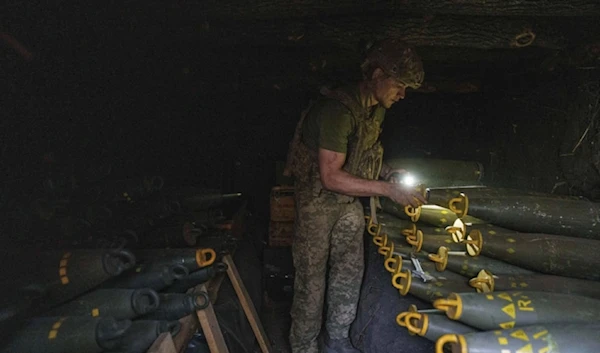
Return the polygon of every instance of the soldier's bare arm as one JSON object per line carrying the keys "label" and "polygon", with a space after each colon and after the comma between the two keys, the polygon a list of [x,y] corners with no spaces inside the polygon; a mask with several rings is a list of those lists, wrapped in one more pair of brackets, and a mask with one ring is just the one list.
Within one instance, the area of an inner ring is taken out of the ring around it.
{"label": "soldier's bare arm", "polygon": [[319,161],[319,168],[322,184],[325,189],[346,195],[359,197],[368,196],[383,196],[388,197],[399,204],[416,206],[425,203],[424,197],[414,190],[403,187],[399,185],[384,181],[370,180],[364,179],[353,175],[342,169],[345,162],[346,154],[342,153],[320,148],[318,157]]}

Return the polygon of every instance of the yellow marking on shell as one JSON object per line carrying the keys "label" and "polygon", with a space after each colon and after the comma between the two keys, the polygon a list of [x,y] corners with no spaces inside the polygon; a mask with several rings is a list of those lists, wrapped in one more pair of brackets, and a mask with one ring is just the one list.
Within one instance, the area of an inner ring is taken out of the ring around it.
{"label": "yellow marking on shell", "polygon": [[48,335],[48,339],[53,340],[51,339],[55,339],[57,337],[58,331],[56,330],[50,330]]}
{"label": "yellow marking on shell", "polygon": [[542,330],[544,331],[541,331],[533,335],[533,337],[534,339],[538,339],[543,336],[548,334],[548,331],[546,330]]}
{"label": "yellow marking on shell", "polygon": [[60,259],[59,266],[62,267],[66,267],[68,262],[68,260],[66,259],[62,259],[61,261]]}
{"label": "yellow marking on shell", "polygon": [[528,284],[524,282],[522,282],[518,285],[522,288],[524,288],[528,287]]}
{"label": "yellow marking on shell", "polygon": [[512,322],[510,322],[500,323],[499,326],[504,329],[509,329],[514,327],[515,323],[513,320]]}
{"label": "yellow marking on shell", "polygon": [[533,351],[531,343],[530,343],[517,350],[515,353],[533,353]]}
{"label": "yellow marking on shell", "polygon": [[466,264],[465,264],[461,266],[462,270],[468,270],[469,268],[470,267]]}
{"label": "yellow marking on shell", "polygon": [[539,348],[538,353],[545,353],[549,352],[549,347],[544,347],[540,349]]}
{"label": "yellow marking on shell", "polygon": [[99,310],[98,308],[94,308],[91,313],[93,317],[96,317],[100,315]]}
{"label": "yellow marking on shell", "polygon": [[439,212],[443,215],[449,214],[448,213],[448,211],[444,210],[442,210]]}
{"label": "yellow marking on shell", "polygon": [[534,307],[528,306],[531,304],[531,300],[518,300],[517,302],[519,310],[524,311],[535,311]]}
{"label": "yellow marking on shell", "polygon": [[514,243],[516,240],[512,238],[507,238],[506,241],[510,243]]}
{"label": "yellow marking on shell", "polygon": [[450,239],[445,239],[444,242],[449,244],[450,243],[454,242]]}
{"label": "yellow marking on shell", "polygon": [[503,299],[507,300],[507,301],[511,302],[513,301],[511,296],[507,293],[501,293],[497,294],[497,297]]}
{"label": "yellow marking on shell", "polygon": [[61,277],[61,284],[65,285],[69,283],[69,281],[68,277],[64,276],[65,277]]}
{"label": "yellow marking on shell", "polygon": [[440,222],[445,223],[447,223],[447,219],[445,218],[440,218]]}
{"label": "yellow marking on shell", "polygon": [[510,336],[524,341],[529,342],[529,338],[526,333],[522,330],[518,330],[510,334]]}
{"label": "yellow marking on shell", "polygon": [[59,268],[59,276],[66,276],[67,272],[66,267],[63,267]]}
{"label": "yellow marking on shell", "polygon": [[516,316],[516,311],[515,306],[513,303],[511,303],[500,309],[514,320]]}
{"label": "yellow marking on shell", "polygon": [[501,345],[507,345],[508,343],[508,339],[504,337],[498,337],[498,343]]}
{"label": "yellow marking on shell", "polygon": [[488,230],[488,234],[493,235],[497,234],[496,233],[494,230],[490,230],[489,232]]}
{"label": "yellow marking on shell", "polygon": [[486,297],[488,300],[493,300],[494,298],[494,296],[490,294],[487,294]]}
{"label": "yellow marking on shell", "polygon": [[512,248],[508,248],[506,251],[511,254],[514,254],[515,252],[516,251]]}

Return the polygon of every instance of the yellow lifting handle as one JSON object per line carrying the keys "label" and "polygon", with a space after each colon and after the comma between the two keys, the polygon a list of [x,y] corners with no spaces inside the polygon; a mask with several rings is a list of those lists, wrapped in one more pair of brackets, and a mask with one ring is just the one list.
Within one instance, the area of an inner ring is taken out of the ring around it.
{"label": "yellow lifting handle", "polygon": [[386,269],[389,272],[393,275],[394,275],[398,273],[402,270],[403,263],[402,265],[403,257],[399,255],[395,255],[383,262]]}
{"label": "yellow lifting handle", "polygon": [[[435,353],[444,353],[444,346],[449,343],[456,344],[460,345],[460,353],[467,353],[467,347],[465,339],[462,335],[450,334],[445,334],[439,338],[436,342]],[[452,352],[456,352],[454,349]]]}
{"label": "yellow lifting handle", "polygon": [[396,323],[400,326],[402,327],[406,327],[405,320],[406,316],[409,314],[411,314],[411,312],[401,312],[401,313],[397,315],[396,319]]}
{"label": "yellow lifting handle", "polygon": [[415,237],[417,230],[416,224],[413,223],[409,228],[406,228],[401,231],[401,234],[405,236],[406,237]]}
{"label": "yellow lifting handle", "polygon": [[[405,327],[408,329],[409,333],[416,334],[420,336],[424,336],[427,331],[428,325],[428,315],[419,313],[408,313],[404,318]],[[420,323],[420,327],[414,324],[413,322]]]}
{"label": "yellow lifting handle", "polygon": [[399,255],[394,255],[391,251],[392,257],[388,257],[384,262],[384,267],[385,265],[386,270],[394,275],[400,273],[400,272],[402,268],[402,264],[403,258]]}
{"label": "yellow lifting handle", "polygon": [[448,261],[448,248],[444,246],[441,246],[438,250],[437,254],[429,254],[428,257],[429,260],[435,263],[436,270],[440,272],[444,271],[446,269]]}
{"label": "yellow lifting handle", "polygon": [[476,277],[469,280],[469,285],[477,290],[477,292],[484,293],[493,292],[495,287],[495,282],[492,273],[486,270],[481,270]]}
{"label": "yellow lifting handle", "polygon": [[199,267],[203,267],[208,266],[214,263],[216,259],[216,254],[214,250],[210,248],[205,248],[201,249],[197,249],[196,252],[196,256],[195,254],[196,261]]}
{"label": "yellow lifting handle", "polygon": [[472,230],[463,242],[466,244],[467,253],[471,256],[478,256],[481,252],[483,244],[483,237],[481,231],[476,229]]}
{"label": "yellow lifting handle", "polygon": [[381,246],[379,247],[378,252],[380,254],[384,256],[386,256],[390,251],[393,247],[393,242],[389,241],[388,236],[389,235],[385,234],[383,236],[383,242]]}
{"label": "yellow lifting handle", "polygon": [[385,245],[383,246],[378,249],[378,253],[386,257],[384,258],[386,259],[390,258],[393,254],[394,250],[394,242],[388,239],[387,243],[383,244]]}
{"label": "yellow lifting handle", "polygon": [[463,193],[461,193],[458,197],[454,198],[453,198],[449,201],[448,208],[457,215],[458,218],[463,217],[467,215],[468,211],[469,201],[467,196]]}
{"label": "yellow lifting handle", "polygon": [[399,271],[398,273],[393,275],[392,280],[392,285],[399,290],[400,294],[404,296],[404,295],[408,294],[412,280],[412,276],[410,270]]}
{"label": "yellow lifting handle", "polygon": [[423,241],[423,237],[424,237],[423,233],[421,230],[417,230],[416,235],[413,237],[407,237],[406,239],[407,243],[413,246],[415,252],[420,252],[422,248]]}
{"label": "yellow lifting handle", "polygon": [[417,222],[420,218],[421,210],[421,206],[414,207],[407,204],[404,208],[405,214],[410,217],[411,221],[413,222]]}
{"label": "yellow lifting handle", "polygon": [[435,308],[446,312],[447,317],[451,319],[456,320],[460,319],[462,314],[463,306],[462,301],[459,295],[455,293],[451,293],[447,299],[443,298],[437,299],[432,303]]}
{"label": "yellow lifting handle", "polygon": [[370,235],[375,236],[379,235],[381,231],[382,226],[379,224],[370,223],[368,226],[367,231]]}
{"label": "yellow lifting handle", "polygon": [[369,216],[365,216],[365,218],[368,222],[366,226],[367,230],[367,231],[370,235],[375,236],[379,235],[379,234],[381,230],[381,224],[375,223],[373,223],[373,219]]}

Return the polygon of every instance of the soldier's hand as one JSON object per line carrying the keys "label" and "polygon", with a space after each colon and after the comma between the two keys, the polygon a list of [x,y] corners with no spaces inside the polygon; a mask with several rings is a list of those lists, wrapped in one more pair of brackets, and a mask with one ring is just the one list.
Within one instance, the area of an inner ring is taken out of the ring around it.
{"label": "soldier's hand", "polygon": [[384,177],[385,180],[394,183],[401,183],[402,177],[408,172],[404,169],[391,169]]}
{"label": "soldier's hand", "polygon": [[395,202],[404,206],[409,205],[416,207],[426,203],[426,201],[423,195],[415,189],[403,186],[399,184],[389,183],[389,193],[387,196]]}

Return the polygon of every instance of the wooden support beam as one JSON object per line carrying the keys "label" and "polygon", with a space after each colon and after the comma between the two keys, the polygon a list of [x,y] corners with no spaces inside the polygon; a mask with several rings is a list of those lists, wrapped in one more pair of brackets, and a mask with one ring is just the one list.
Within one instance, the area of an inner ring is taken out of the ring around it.
{"label": "wooden support beam", "polygon": [[178,335],[173,338],[174,345],[177,353],[180,353],[184,351],[190,341],[200,325],[197,316],[192,314],[182,318],[179,321],[181,325],[181,329]]}
{"label": "wooden support beam", "polygon": [[259,317],[242,280],[241,279],[234,262],[230,255],[223,256],[222,262],[228,265],[227,273],[244,311],[261,349],[262,353],[271,353],[272,349],[270,343],[259,318]]}
{"label": "wooden support beam", "polygon": [[367,13],[386,13],[403,14],[407,13],[428,15],[437,14],[468,15],[503,16],[600,16],[600,3],[595,0],[569,0],[565,1],[545,0],[457,0],[364,0],[360,1],[346,0],[323,1],[317,0],[297,0],[293,1],[279,0],[248,1],[244,0],[196,0],[196,4],[190,5],[200,7],[208,18],[235,19],[261,19],[309,17],[333,15],[363,15]]}
{"label": "wooden support beam", "polygon": [[176,348],[174,342],[170,333],[166,332],[160,335],[154,342],[147,352],[148,353],[179,353]]}
{"label": "wooden support beam", "polygon": [[498,18],[442,16],[420,18],[376,17],[340,17],[318,20],[261,21],[233,22],[215,22],[204,28],[195,27],[196,35],[207,44],[238,45],[273,46],[334,46],[350,50],[358,50],[362,42],[390,36],[400,38],[416,46],[462,47],[486,49],[501,48],[522,48],[531,46],[558,49],[586,41],[599,26],[595,18],[587,19],[564,19]]}
{"label": "wooden support beam", "polygon": [[[209,305],[205,309],[196,311],[196,314],[199,322],[207,341],[211,353],[227,353],[229,352],[221,331],[212,305],[209,301]],[[206,285],[202,284],[196,287],[196,290],[200,291],[207,292]]]}

